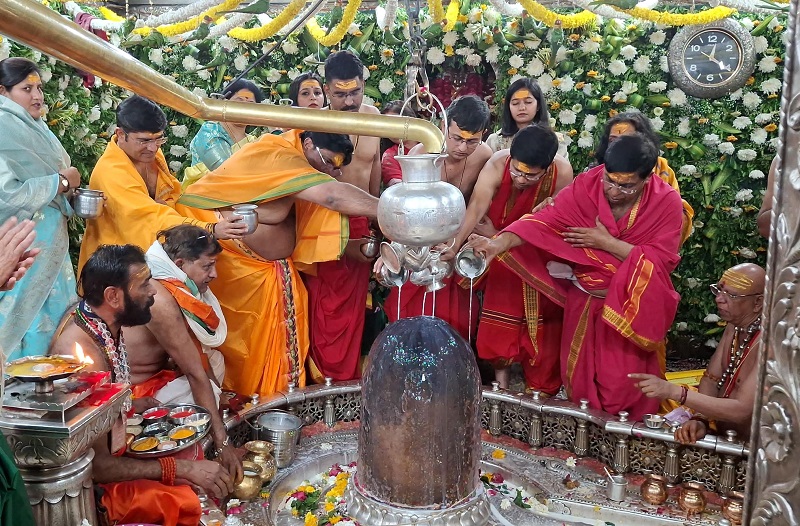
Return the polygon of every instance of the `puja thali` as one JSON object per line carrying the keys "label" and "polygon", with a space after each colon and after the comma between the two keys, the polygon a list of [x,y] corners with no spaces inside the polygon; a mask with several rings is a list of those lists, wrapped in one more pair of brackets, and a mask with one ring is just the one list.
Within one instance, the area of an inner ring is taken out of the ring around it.
{"label": "puja thali", "polygon": [[189,404],[166,404],[145,411],[140,415],[135,415],[128,419],[126,434],[128,446],[126,455],[137,458],[156,458],[173,454],[191,447],[207,436],[211,426],[210,412],[202,406]]}
{"label": "puja thali", "polygon": [[26,357],[15,360],[5,365],[5,374],[24,382],[31,382],[35,384],[35,392],[42,394],[54,392],[54,381],[71,376],[84,368],[86,364],[70,356],[52,355],[54,356],[44,356]]}

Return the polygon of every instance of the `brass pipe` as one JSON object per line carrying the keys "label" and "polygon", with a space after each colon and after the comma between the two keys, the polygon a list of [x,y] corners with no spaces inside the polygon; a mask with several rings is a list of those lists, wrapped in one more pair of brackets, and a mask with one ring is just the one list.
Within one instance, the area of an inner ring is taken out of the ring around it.
{"label": "brass pipe", "polygon": [[443,142],[443,133],[430,122],[414,118],[335,111],[328,111],[211,99],[199,96],[177,83],[171,78],[154,71],[128,54],[80,27],[34,0],[1,0],[0,5],[0,33],[71,65],[193,118],[261,126],[284,127],[324,132],[344,133],[378,137],[391,137],[421,142],[430,153],[440,152]]}

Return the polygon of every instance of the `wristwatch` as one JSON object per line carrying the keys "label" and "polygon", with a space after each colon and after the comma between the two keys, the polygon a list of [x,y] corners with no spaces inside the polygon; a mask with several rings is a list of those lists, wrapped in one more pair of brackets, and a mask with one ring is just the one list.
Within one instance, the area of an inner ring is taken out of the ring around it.
{"label": "wristwatch", "polygon": [[63,174],[59,173],[59,177],[60,179],[59,183],[64,193],[68,192],[70,189],[70,185],[68,179]]}

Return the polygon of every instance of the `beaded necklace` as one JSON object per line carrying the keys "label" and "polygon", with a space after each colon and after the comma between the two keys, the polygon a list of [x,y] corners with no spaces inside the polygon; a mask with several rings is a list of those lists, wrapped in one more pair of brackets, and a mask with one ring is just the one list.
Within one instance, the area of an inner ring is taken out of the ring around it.
{"label": "beaded necklace", "polygon": [[[115,342],[105,322],[93,312],[91,308],[85,301],[81,301],[75,311],[75,323],[85,332],[93,338],[103,353],[108,368],[112,373],[112,382],[130,384],[130,368],[123,336],[120,330],[119,341]],[[130,407],[130,397],[125,404],[126,412]]]}
{"label": "beaded necklace", "polygon": [[[751,343],[756,335],[760,332],[761,326],[761,316],[760,316],[745,328],[735,327],[734,334],[729,352],[729,362],[727,367],[723,372],[717,383],[717,389],[720,390],[725,386],[729,378],[733,381],[739,368],[744,361],[751,347]],[[745,332],[743,339],[742,332]]]}

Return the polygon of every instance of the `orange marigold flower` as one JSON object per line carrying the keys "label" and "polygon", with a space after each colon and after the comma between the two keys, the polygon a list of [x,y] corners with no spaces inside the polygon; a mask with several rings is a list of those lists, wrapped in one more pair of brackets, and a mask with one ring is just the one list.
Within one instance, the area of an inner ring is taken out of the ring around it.
{"label": "orange marigold flower", "polygon": [[525,47],[523,43],[521,42],[516,42],[515,41],[514,46],[519,49],[524,49]]}
{"label": "orange marigold flower", "polygon": [[747,85],[753,85],[755,82],[755,78],[752,76],[751,76],[747,79],[746,84]]}
{"label": "orange marigold flower", "polygon": [[576,90],[580,90],[584,88],[585,86],[585,82],[581,82],[583,81],[576,83],[574,87]]}
{"label": "orange marigold flower", "polygon": [[707,124],[709,121],[709,119],[704,117],[702,117],[698,119],[698,124]]}
{"label": "orange marigold flower", "polygon": [[779,24],[773,28],[773,31],[777,33],[778,32],[783,31],[784,27],[784,26]]}
{"label": "orange marigold flower", "polygon": [[573,33],[569,35],[569,39],[574,42],[575,42],[579,41],[581,37],[579,34]]}
{"label": "orange marigold flower", "polygon": [[552,104],[551,102],[550,109],[553,110],[558,110],[561,106],[559,102],[553,102]]}
{"label": "orange marigold flower", "polygon": [[774,99],[779,97],[780,96],[776,93],[774,93],[767,96],[768,99]]}
{"label": "orange marigold flower", "polygon": [[287,70],[279,70],[279,72],[281,75],[285,75],[287,74]]}
{"label": "orange marigold flower", "polygon": [[601,102],[607,102],[611,100],[611,97],[607,95],[605,95],[600,98]]}
{"label": "orange marigold flower", "polygon": [[777,64],[781,63],[784,60],[781,58],[776,56],[775,58],[774,56],[774,62]]}
{"label": "orange marigold flower", "polygon": [[665,102],[660,106],[665,107],[669,107],[671,106],[670,102]]}
{"label": "orange marigold flower", "polygon": [[771,123],[767,125],[763,127],[763,129],[768,132],[773,132],[777,130],[778,128],[777,124]]}
{"label": "orange marigold flower", "polygon": [[594,70],[590,70],[587,74],[588,77],[593,78],[597,77],[599,74],[599,72]]}
{"label": "orange marigold flower", "polygon": [[374,71],[378,69],[378,66],[373,64],[374,65],[369,65],[368,68],[369,71]]}
{"label": "orange marigold flower", "polygon": [[508,75],[512,75],[510,76],[516,75],[518,71],[517,68],[511,68],[507,70]]}
{"label": "orange marigold flower", "polygon": [[608,113],[609,117],[613,117],[617,115],[618,113],[618,111],[614,109],[610,109]]}
{"label": "orange marigold flower", "polygon": [[569,136],[572,137],[573,137],[578,134],[578,131],[575,129],[570,129],[568,133]]}
{"label": "orange marigold flower", "polygon": [[674,149],[678,147],[678,143],[670,141],[671,142],[668,142],[664,143],[665,148],[670,149]]}
{"label": "orange marigold flower", "polygon": [[734,142],[738,141],[738,139],[737,137],[733,135],[730,135],[726,137],[726,140],[729,142]]}
{"label": "orange marigold flower", "polygon": [[552,85],[555,87],[559,86],[561,84],[561,80],[557,78],[552,80]]}

